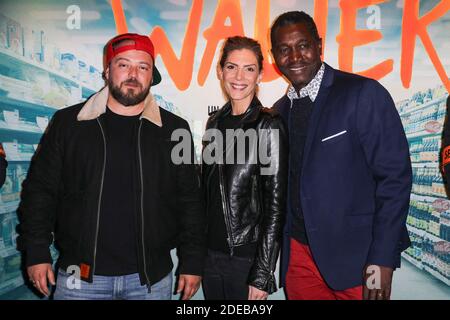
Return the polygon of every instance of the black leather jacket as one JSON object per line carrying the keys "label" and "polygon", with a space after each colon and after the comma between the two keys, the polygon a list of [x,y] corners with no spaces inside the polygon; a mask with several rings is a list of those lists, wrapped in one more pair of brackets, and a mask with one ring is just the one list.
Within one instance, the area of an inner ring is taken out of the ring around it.
{"label": "black leather jacket", "polygon": [[[205,197],[208,203],[207,191],[213,170],[219,170],[219,176],[222,204],[228,236],[228,242],[231,254],[233,254],[233,248],[239,246],[257,242],[257,247],[253,265],[247,283],[270,294],[276,291],[276,284],[274,274],[279,251],[286,210],[288,155],[286,130],[280,116],[275,110],[262,107],[260,101],[255,97],[241,120],[240,127],[247,133],[249,128],[257,131],[258,147],[253,150],[268,149],[261,154],[269,156],[270,162],[265,161],[253,152],[245,152],[245,164],[221,164],[214,163],[209,165],[203,160],[202,167],[202,178]],[[225,106],[209,117],[206,129],[218,129],[219,122],[231,112],[231,104],[227,102]],[[204,141],[204,149],[213,147],[214,142]],[[270,167],[270,172],[264,172]]]}

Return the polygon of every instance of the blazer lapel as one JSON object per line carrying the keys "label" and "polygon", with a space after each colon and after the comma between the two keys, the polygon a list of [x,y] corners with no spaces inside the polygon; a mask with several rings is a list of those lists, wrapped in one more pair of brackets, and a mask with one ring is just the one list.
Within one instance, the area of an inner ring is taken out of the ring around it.
{"label": "blazer lapel", "polygon": [[322,112],[326,105],[328,96],[334,81],[334,69],[325,63],[325,70],[320,89],[318,94],[315,100],[313,109],[308,129],[303,158],[303,168],[307,163],[308,159],[315,136]]}

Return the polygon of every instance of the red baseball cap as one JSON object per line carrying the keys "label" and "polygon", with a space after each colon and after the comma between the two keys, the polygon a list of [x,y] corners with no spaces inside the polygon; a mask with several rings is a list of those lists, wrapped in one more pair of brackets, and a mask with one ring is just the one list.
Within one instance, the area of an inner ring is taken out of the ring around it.
{"label": "red baseball cap", "polygon": [[152,42],[149,37],[133,33],[126,33],[117,36],[108,41],[105,47],[104,56],[104,65],[105,69],[109,64],[112,59],[118,54],[130,50],[138,50],[146,52],[152,57],[153,61],[153,79],[152,86],[153,86],[161,82],[161,76],[158,70],[155,65],[155,60],[154,47]]}

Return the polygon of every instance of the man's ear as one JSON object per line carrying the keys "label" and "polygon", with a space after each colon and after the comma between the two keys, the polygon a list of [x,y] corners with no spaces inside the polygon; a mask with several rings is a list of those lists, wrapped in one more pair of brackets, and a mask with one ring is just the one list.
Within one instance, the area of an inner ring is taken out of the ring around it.
{"label": "man's ear", "polygon": [[109,76],[110,66],[108,66],[104,72],[104,76],[105,80],[109,80]]}

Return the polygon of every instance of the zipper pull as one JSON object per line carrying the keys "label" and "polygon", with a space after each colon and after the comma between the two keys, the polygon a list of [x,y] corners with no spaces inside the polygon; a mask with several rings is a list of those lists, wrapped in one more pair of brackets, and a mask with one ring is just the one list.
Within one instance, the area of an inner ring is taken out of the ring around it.
{"label": "zipper pull", "polygon": [[233,257],[234,253],[234,248],[231,243],[230,237],[227,237],[227,241],[230,249],[230,257]]}

